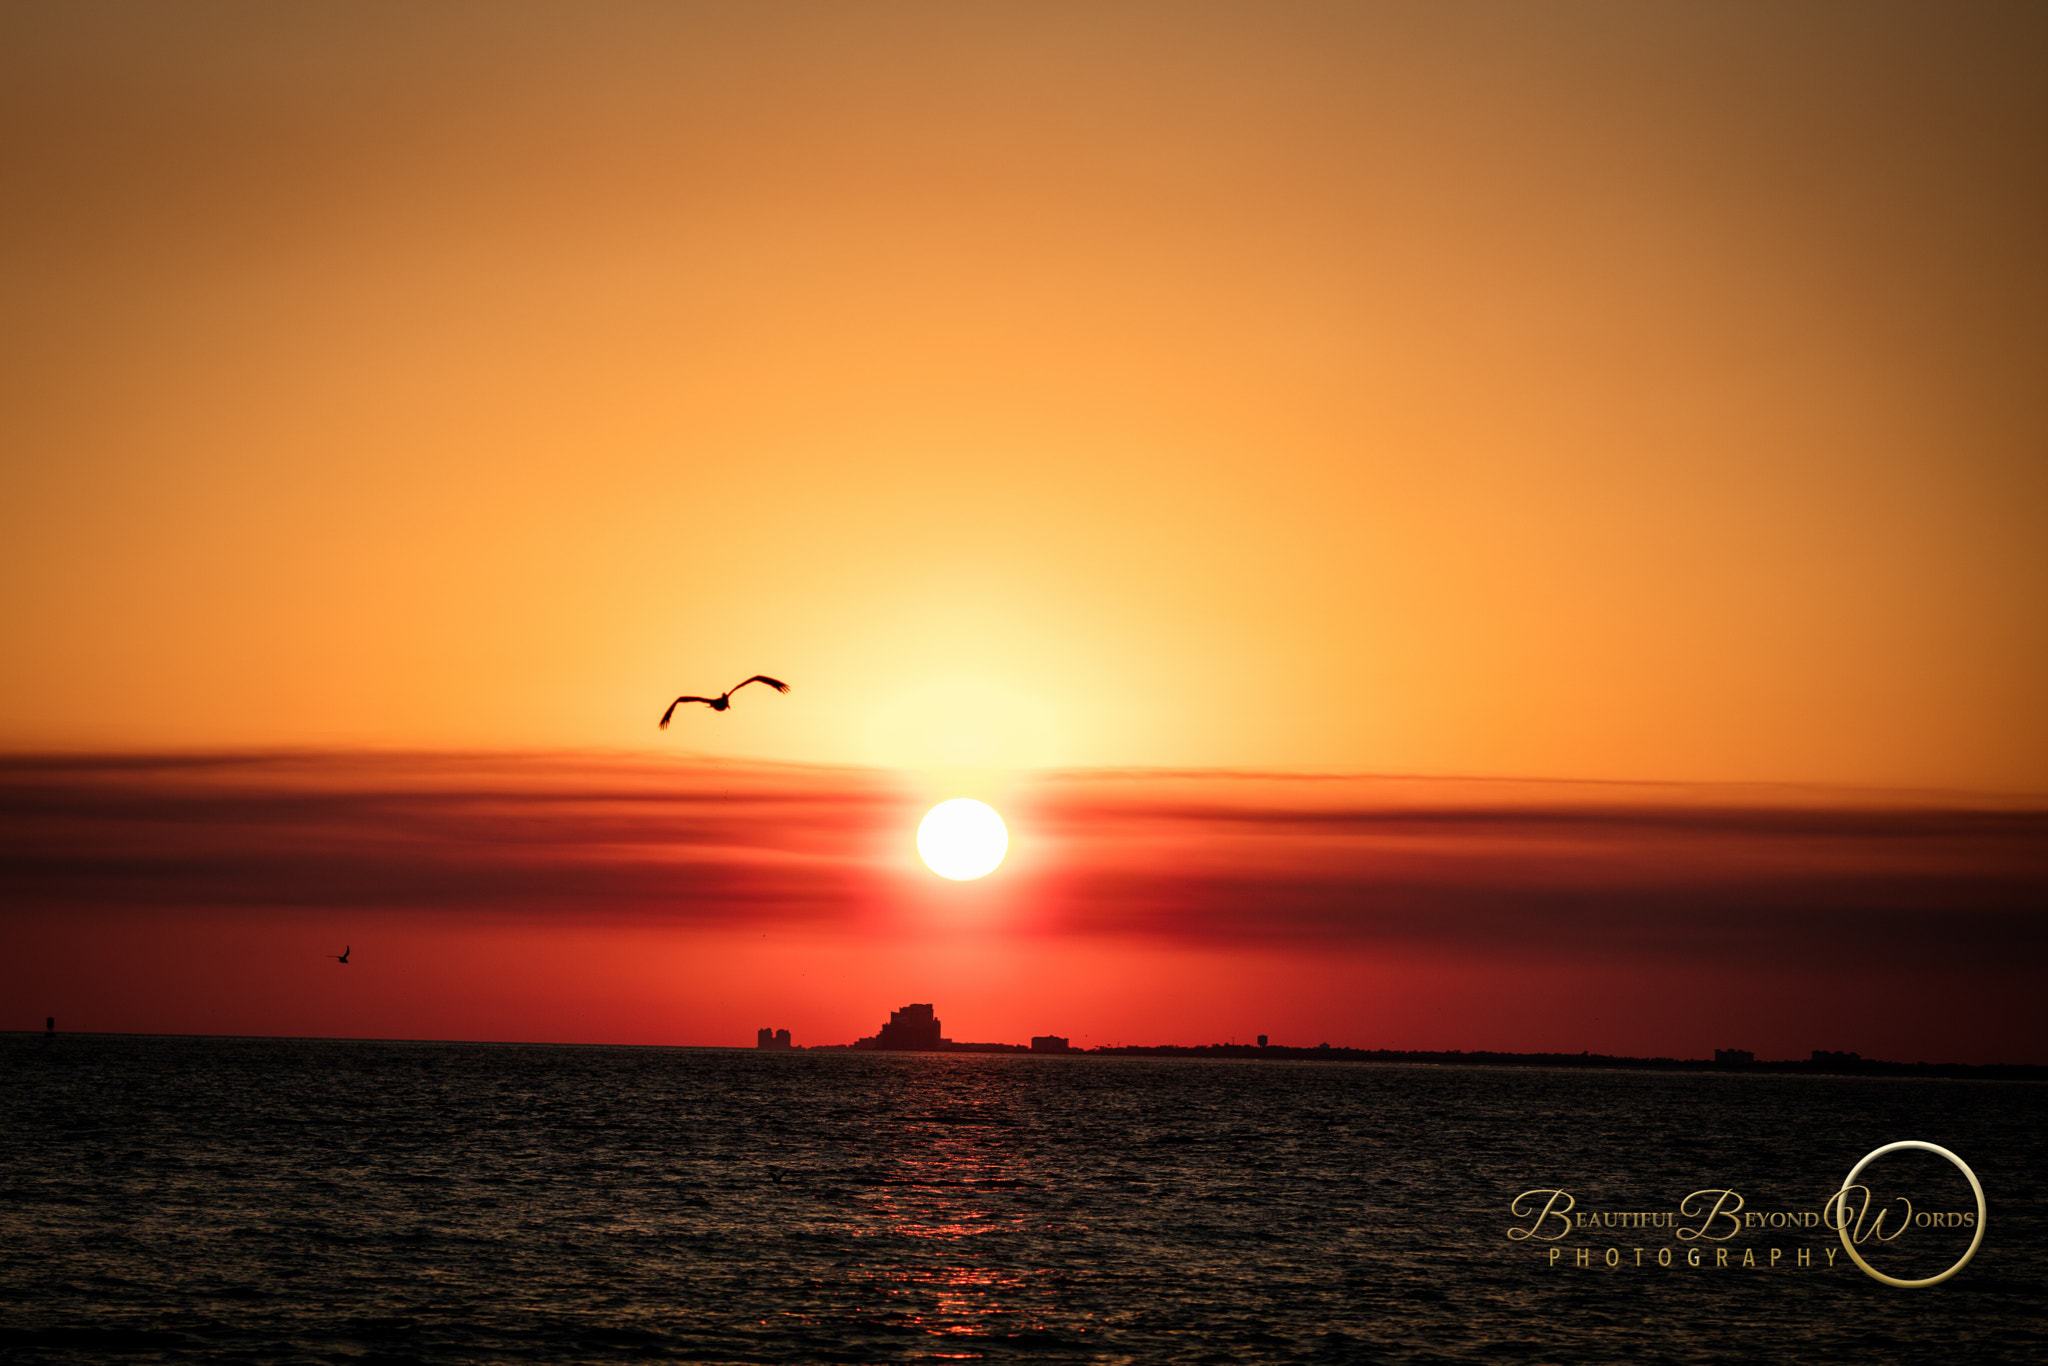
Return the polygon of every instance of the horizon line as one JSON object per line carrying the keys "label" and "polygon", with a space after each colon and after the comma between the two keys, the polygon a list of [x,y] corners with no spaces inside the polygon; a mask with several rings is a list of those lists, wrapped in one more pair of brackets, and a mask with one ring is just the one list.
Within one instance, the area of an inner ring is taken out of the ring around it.
{"label": "horizon line", "polygon": [[[1301,1060],[1293,1055],[1322,1055],[1335,1062],[1384,1062],[1400,1065],[1430,1064],[1433,1059],[1455,1059],[1447,1065],[1486,1066],[1541,1066],[1580,1058],[1594,1064],[1666,1065],[1731,1072],[1798,1067],[1941,1069],[1975,1072],[2014,1070],[2042,1072],[2040,1078],[2001,1078],[2007,1080],[2048,1080],[2048,1063],[1904,1061],[1853,1056],[1842,1062],[1844,1051],[1826,1050],[1838,1056],[1826,1061],[1810,1058],[1723,1060],[1541,1050],[1360,1048],[1352,1045],[1121,1043],[1033,1052],[1028,1045],[947,1040],[949,1046],[929,1049],[860,1048],[853,1044],[815,1044],[765,1048],[748,1044],[644,1043],[532,1039],[469,1039],[334,1035],[263,1035],[178,1032],[0,1029],[0,1038],[182,1039],[276,1042],[367,1043],[723,1051],[780,1055],[792,1053],[929,1056],[954,1055],[994,1057],[1131,1057],[1163,1050],[1195,1055],[1195,1061],[1253,1060],[1262,1055],[1281,1061]],[[1527,1059],[1523,1064],[1489,1062],[1484,1059]],[[1856,1075],[1848,1071],[1823,1075]]]}

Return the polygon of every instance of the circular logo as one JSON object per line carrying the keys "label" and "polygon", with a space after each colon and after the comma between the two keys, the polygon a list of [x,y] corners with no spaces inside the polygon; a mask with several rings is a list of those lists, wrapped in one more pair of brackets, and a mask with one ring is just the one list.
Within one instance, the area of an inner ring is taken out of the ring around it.
{"label": "circular logo", "polygon": [[[1923,1141],[1905,1140],[1881,1146],[1863,1157],[1844,1180],[1842,1187],[1831,1199],[1838,1233],[1844,1248],[1859,1267],[1875,1280],[1899,1288],[1915,1288],[1934,1285],[1951,1278],[1969,1262],[1982,1243],[1987,1213],[1984,1192],[1975,1174],[1959,1156],[1944,1147]],[[1887,1275],[1873,1268],[1858,1252],[1851,1237],[1846,1218],[1846,1198],[1865,1168],[1878,1158],[1895,1151],[1908,1149],[1925,1150],[1946,1159],[1962,1172],[1973,1190],[1977,1204],[1975,1235],[1967,1251],[1951,1266],[1937,1275],[1922,1279],[1901,1279]]]}

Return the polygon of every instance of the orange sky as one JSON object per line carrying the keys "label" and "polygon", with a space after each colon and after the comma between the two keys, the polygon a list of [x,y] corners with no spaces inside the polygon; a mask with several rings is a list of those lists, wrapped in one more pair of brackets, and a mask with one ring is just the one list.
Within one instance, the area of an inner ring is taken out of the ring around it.
{"label": "orange sky", "polygon": [[[259,745],[678,748],[803,762],[1217,765],[1306,770],[1841,782],[2048,791],[2048,387],[2047,19],[2029,7],[1498,5],[354,5],[12,6],[1,16],[0,417],[0,742],[15,749]],[[799,686],[684,737],[651,727],[668,695],[723,686],[761,668]]]}
{"label": "orange sky", "polygon": [[[2048,14],[2037,7],[1855,4],[1028,4],[48,4],[0,12],[0,997],[79,1027],[745,1043],[762,1023],[843,1042],[907,1000],[933,999],[955,1037],[1280,1037],[1430,1047],[1873,1053],[2048,1061],[2024,982],[2040,961],[2048,725]],[[943,886],[905,860],[922,804],[969,791],[1013,816],[1013,860],[985,884]],[[656,825],[613,831],[558,784],[666,791]],[[795,684],[659,730],[662,706],[760,670]],[[1389,815],[1411,799],[1303,774],[1530,780],[1427,788],[1444,819]],[[213,755],[240,806],[135,760],[162,753]],[[334,936],[364,946],[352,977],[321,964]],[[1099,801],[1126,778],[1181,796]],[[780,796],[731,806],[764,773]]]}

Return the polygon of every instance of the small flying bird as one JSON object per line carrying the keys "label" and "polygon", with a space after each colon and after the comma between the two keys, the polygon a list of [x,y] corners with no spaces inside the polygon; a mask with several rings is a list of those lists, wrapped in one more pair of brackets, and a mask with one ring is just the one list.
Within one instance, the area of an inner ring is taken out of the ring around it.
{"label": "small flying bird", "polygon": [[780,693],[787,693],[790,689],[785,682],[763,675],[754,675],[715,698],[696,696],[681,696],[671,703],[660,719],[659,726],[663,729],[667,728],[677,706],[687,702],[703,703],[715,711],[722,712],[729,708],[731,695],[751,683],[759,682],[768,684]]}
{"label": "small flying bird", "polygon": [[342,955],[323,955],[331,958],[335,958],[340,964],[347,965],[349,960],[349,956],[352,951],[352,946],[346,946]]}

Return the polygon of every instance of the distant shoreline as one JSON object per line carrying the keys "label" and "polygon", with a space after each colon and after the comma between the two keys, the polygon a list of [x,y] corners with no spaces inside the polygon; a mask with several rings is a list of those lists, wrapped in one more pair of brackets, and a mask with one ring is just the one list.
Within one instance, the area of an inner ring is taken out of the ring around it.
{"label": "distant shoreline", "polygon": [[1718,1073],[1756,1072],[1801,1075],[1854,1076],[1957,1077],[2015,1080],[2048,1080],[2048,1065],[2018,1064],[1906,1063],[1872,1059],[1714,1061],[1701,1059],[1645,1058],[1599,1054],[1521,1053],[1452,1050],[1438,1051],[1242,1045],[1196,1045],[1116,1046],[1086,1050],[1091,1053],[1136,1056],[1246,1057],[1522,1067],[1572,1067]]}
{"label": "distant shoreline", "polygon": [[1346,1047],[1233,1044],[1183,1045],[1112,1045],[1037,1051],[1026,1045],[990,1043],[948,1043],[936,1049],[897,1049],[825,1044],[763,1049],[745,1045],[610,1043],[546,1040],[482,1040],[73,1031],[0,1030],[0,1039],[207,1039],[289,1043],[369,1043],[529,1047],[664,1049],[771,1053],[885,1053],[895,1055],[953,1054],[1049,1057],[1160,1057],[1229,1060],[1334,1061],[1419,1065],[1597,1069],[1719,1074],[1761,1074],[1858,1077],[2048,1081],[2048,1065],[1935,1063],[1835,1057],[1823,1060],[1724,1061],[1579,1053],[1517,1053],[1492,1051],[1364,1049]]}
{"label": "distant shoreline", "polygon": [[880,1049],[843,1045],[812,1045],[808,1051],[863,1051],[970,1053],[1030,1053],[1039,1056],[1104,1056],[1263,1059],[1521,1067],[1567,1067],[1721,1073],[1762,1072],[1800,1075],[1958,1077],[2018,1080],[2048,1080],[2048,1065],[2020,1064],[1906,1063],[1839,1055],[1823,1059],[1767,1061],[1646,1058],[1589,1053],[1517,1053],[1496,1051],[1363,1049],[1322,1045],[1312,1047],[1240,1044],[1176,1045],[1115,1045],[1042,1051],[1011,1044],[949,1043],[937,1049]]}

